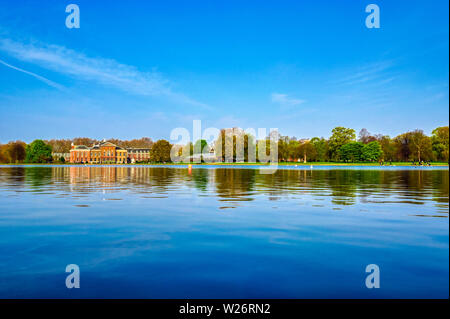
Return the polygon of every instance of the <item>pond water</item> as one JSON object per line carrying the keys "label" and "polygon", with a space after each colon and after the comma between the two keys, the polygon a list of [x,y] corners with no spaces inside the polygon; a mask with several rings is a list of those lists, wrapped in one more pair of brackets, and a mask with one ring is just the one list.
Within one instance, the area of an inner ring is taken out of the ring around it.
{"label": "pond water", "polygon": [[[282,167],[273,174],[264,174],[256,167],[194,166],[191,171],[184,166],[0,166],[0,298],[449,298],[449,168],[324,166],[308,167]],[[77,264],[80,269],[80,289],[66,289],[67,264]],[[365,284],[368,264],[377,264],[380,270],[380,288],[368,289]]]}

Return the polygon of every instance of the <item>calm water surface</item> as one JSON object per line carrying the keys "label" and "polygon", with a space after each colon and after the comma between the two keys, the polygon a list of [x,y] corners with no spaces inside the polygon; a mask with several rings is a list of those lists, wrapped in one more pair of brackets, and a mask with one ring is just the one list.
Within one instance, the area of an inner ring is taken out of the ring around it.
{"label": "calm water surface", "polygon": [[[449,173],[447,168],[314,167],[282,168],[272,175],[263,174],[255,167],[194,167],[190,173],[186,167],[126,166],[122,167],[44,166],[26,167],[0,166],[0,298],[7,298],[241,298],[440,298],[449,298]],[[69,289],[65,287],[65,266],[76,263],[81,269],[81,289]],[[365,266],[377,263],[381,272],[381,289],[367,289],[365,285]]]}

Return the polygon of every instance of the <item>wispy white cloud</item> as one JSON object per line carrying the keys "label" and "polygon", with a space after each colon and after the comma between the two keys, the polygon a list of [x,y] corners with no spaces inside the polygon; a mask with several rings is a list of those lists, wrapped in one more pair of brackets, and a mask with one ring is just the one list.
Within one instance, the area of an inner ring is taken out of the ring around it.
{"label": "wispy white cloud", "polygon": [[286,94],[277,93],[273,93],[272,92],[271,97],[272,102],[279,104],[284,107],[295,106],[299,105],[305,102],[305,100],[298,99],[290,97]]}
{"label": "wispy white cloud", "polygon": [[169,98],[176,102],[210,109],[208,105],[197,101],[181,93],[174,92],[170,87],[169,81],[156,71],[147,72],[143,72],[132,66],[119,63],[115,60],[102,58],[93,58],[62,46],[37,43],[23,43],[14,41],[10,39],[0,39],[0,50],[21,61],[35,64],[43,68],[83,81],[91,81],[106,86],[113,87],[122,91],[132,94],[148,96],[164,96]]}
{"label": "wispy white cloud", "polygon": [[48,85],[61,90],[63,89],[63,86],[56,83],[44,77],[29,71],[19,68],[8,63],[0,59],[0,64],[4,65],[10,68],[20,72],[24,73],[33,77],[47,84]]}
{"label": "wispy white cloud", "polygon": [[384,61],[382,62],[372,63],[348,70],[341,75],[339,77],[337,80],[332,81],[332,84],[341,85],[355,85],[359,84],[372,83],[383,84],[388,83],[394,80],[395,78],[390,69],[394,66],[392,61]]}

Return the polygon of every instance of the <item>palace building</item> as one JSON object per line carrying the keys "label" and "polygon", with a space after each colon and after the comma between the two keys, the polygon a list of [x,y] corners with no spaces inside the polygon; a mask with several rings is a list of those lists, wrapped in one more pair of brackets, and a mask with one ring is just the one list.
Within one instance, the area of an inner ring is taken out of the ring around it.
{"label": "palace building", "polygon": [[70,152],[70,163],[111,164],[120,164],[140,162],[150,160],[150,149],[142,148],[135,148],[125,149],[109,142],[104,141],[98,144],[94,144],[91,148],[83,145],[74,145],[72,144]]}
{"label": "palace building", "polygon": [[76,146],[72,144],[70,152],[70,162],[73,163],[89,163],[90,161],[90,148],[86,146],[82,145],[78,145]]}
{"label": "palace building", "polygon": [[131,163],[137,162],[148,161],[150,160],[150,149],[144,148],[128,148],[127,150],[128,154],[128,158],[129,158]]}

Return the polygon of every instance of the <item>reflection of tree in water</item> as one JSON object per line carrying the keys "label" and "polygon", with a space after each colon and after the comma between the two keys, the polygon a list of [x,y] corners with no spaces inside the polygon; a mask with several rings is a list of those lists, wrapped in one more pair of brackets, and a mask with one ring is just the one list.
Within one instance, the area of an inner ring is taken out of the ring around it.
{"label": "reflection of tree in water", "polygon": [[431,173],[430,180],[432,187],[431,187],[433,199],[437,202],[440,203],[445,203],[447,208],[447,212],[448,214],[449,191],[449,176],[448,172],[444,172],[444,173],[436,171],[432,171]]}
{"label": "reflection of tree in water", "polygon": [[[256,179],[257,191],[268,194],[273,199],[277,199],[284,195],[299,194],[309,194],[315,196],[332,196],[332,203],[339,205],[355,205],[357,197],[362,202],[371,202],[374,198],[382,198],[385,202],[390,195],[401,199],[403,195],[409,196],[414,199],[417,204],[422,203],[418,200],[430,195],[427,189],[433,189],[442,202],[448,199],[448,175],[438,171],[408,170],[399,171],[379,170],[349,170],[336,169],[332,170],[279,170],[274,174],[257,174]],[[436,187],[439,183],[443,186]]]}
{"label": "reflection of tree in water", "polygon": [[223,198],[230,199],[237,201],[249,201],[253,200],[251,194],[254,188],[256,170],[252,169],[235,169],[219,168],[214,170],[214,177],[216,189],[218,196]]}
{"label": "reflection of tree in water", "polygon": [[338,170],[292,170],[282,169],[273,174],[259,174],[256,179],[258,192],[266,193],[272,199],[280,199],[283,195],[287,196],[296,194],[303,195],[311,195],[316,197],[323,196],[333,196],[332,202],[336,204],[345,205],[355,204],[355,200],[358,182],[358,176],[353,172]]}
{"label": "reflection of tree in water", "polygon": [[323,172],[325,173],[323,177],[327,183],[331,191],[332,201],[333,204],[342,205],[351,205],[355,204],[356,200],[356,196],[357,188],[361,179],[361,171],[343,170],[331,170]]}
{"label": "reflection of tree in water", "polygon": [[192,177],[194,182],[194,186],[198,189],[202,191],[206,191],[209,179],[209,174],[211,170],[205,169],[194,169],[192,172]]}
{"label": "reflection of tree in water", "polygon": [[270,200],[290,199],[299,200],[308,196],[318,199],[331,196],[331,203],[339,205],[354,205],[358,199],[363,203],[396,203],[423,204],[432,199],[441,212],[448,214],[449,182],[448,171],[419,169],[401,170],[358,170],[336,169],[330,170],[280,169],[274,174],[260,174],[258,169],[217,168],[213,169],[201,168],[193,169],[190,175],[187,168],[157,167],[99,167],[71,166],[49,167],[42,166],[30,167],[0,167],[0,182],[3,187],[28,187],[32,189],[55,187],[68,192],[89,192],[110,189],[131,189],[135,192],[144,193],[167,193],[179,189],[182,185],[206,192],[210,181],[214,183],[216,193],[222,200],[237,201],[246,201],[255,199],[255,193],[264,194]]}
{"label": "reflection of tree in water", "polygon": [[[437,202],[448,204],[448,199],[449,195],[448,188],[449,177],[447,172],[435,170],[429,171],[418,169],[416,170],[408,170],[393,172],[398,174],[396,177],[396,187],[399,191],[399,198],[406,200],[410,203],[417,204],[423,204],[426,199],[430,197]],[[446,205],[446,206],[448,210],[448,205]]]}
{"label": "reflection of tree in water", "polygon": [[46,185],[52,183],[52,168],[50,167],[25,167],[25,182],[30,185],[34,187],[38,187]]}
{"label": "reflection of tree in water", "polygon": [[448,202],[448,174],[441,171],[411,170],[331,170],[320,172],[312,181],[325,179],[331,191],[333,198],[332,202],[336,204],[350,205],[355,203],[357,197],[363,202],[374,202],[381,203],[389,201],[389,197],[393,197],[396,202],[403,202],[411,204],[423,204],[427,197],[434,197],[434,200],[440,202]]}
{"label": "reflection of tree in water", "polygon": [[179,185],[183,183],[186,175],[184,170],[174,168],[162,167],[130,167],[132,168],[127,168],[126,175],[123,180],[124,185],[135,188],[140,192],[147,193],[167,193],[171,185]]}
{"label": "reflection of tree in water", "polygon": [[154,168],[149,168],[149,172],[142,177],[146,177],[141,180],[146,186],[150,186],[155,188],[161,191],[167,191],[168,187],[172,184],[177,182],[181,182],[183,178],[181,177],[184,175],[181,171],[177,169],[173,169],[164,167],[165,168],[158,167]]}
{"label": "reflection of tree in water", "polygon": [[418,170],[404,171],[402,173],[402,178],[398,180],[402,181],[402,194],[405,198],[423,201],[415,203],[421,204],[430,196],[435,202],[440,203],[436,206],[440,207],[442,212],[446,212],[448,215],[449,188],[449,176],[448,171],[440,171],[436,170],[428,171],[417,169]]}
{"label": "reflection of tree in water", "polygon": [[12,187],[22,187],[25,181],[25,168],[23,167],[0,167],[0,183],[5,183]]}
{"label": "reflection of tree in water", "polygon": [[306,181],[310,178],[311,172],[304,170],[288,170],[284,169],[282,170],[278,170],[273,174],[257,174],[256,179],[257,191],[265,194],[269,196],[269,200],[276,200],[280,199],[283,195],[287,196],[298,193],[302,193],[304,194],[309,191],[302,187],[308,182]]}

